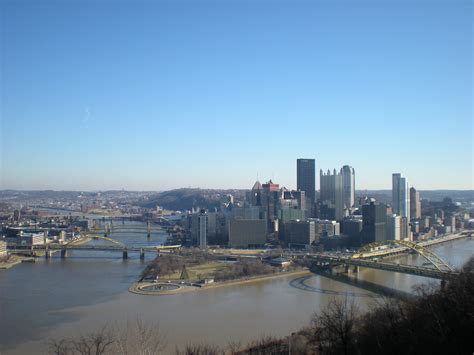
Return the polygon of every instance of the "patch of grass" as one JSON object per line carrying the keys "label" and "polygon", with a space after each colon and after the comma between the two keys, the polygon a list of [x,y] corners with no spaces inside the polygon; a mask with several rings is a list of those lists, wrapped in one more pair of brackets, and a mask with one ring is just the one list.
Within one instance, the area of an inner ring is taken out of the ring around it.
{"label": "patch of grass", "polygon": [[[205,264],[190,266],[185,266],[189,277],[188,281],[197,281],[204,278],[213,278],[216,271],[224,269],[229,267],[229,265],[224,263],[214,262],[205,263]],[[172,274],[166,275],[160,279],[167,280],[176,280],[180,278],[181,274],[181,270],[180,270]]]}

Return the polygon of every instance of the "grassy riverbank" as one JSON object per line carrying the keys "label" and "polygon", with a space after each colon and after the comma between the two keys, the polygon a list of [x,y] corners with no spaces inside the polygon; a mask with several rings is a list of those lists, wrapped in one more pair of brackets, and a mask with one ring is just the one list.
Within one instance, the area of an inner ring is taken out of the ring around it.
{"label": "grassy riverbank", "polygon": [[[228,267],[226,264],[218,262],[208,262],[208,263],[190,266],[186,270],[189,277],[185,281],[192,282],[196,282],[202,279],[209,278],[213,278],[216,272],[226,269]],[[160,277],[160,280],[179,280],[181,275],[181,269],[171,274]]]}
{"label": "grassy riverbank", "polygon": [[145,290],[146,287],[156,285],[156,283],[150,282],[135,282],[129,289],[130,292],[143,295],[173,295],[188,292],[194,292],[228,286],[232,286],[263,282],[283,277],[298,277],[312,274],[308,269],[297,269],[299,270],[283,271],[274,273],[235,279],[226,281],[216,282],[199,286],[194,286],[189,282],[185,282],[185,284],[179,284],[184,281],[176,279],[174,280],[169,279],[160,281],[175,283],[181,287],[175,290],[169,290],[161,292],[157,292]]}

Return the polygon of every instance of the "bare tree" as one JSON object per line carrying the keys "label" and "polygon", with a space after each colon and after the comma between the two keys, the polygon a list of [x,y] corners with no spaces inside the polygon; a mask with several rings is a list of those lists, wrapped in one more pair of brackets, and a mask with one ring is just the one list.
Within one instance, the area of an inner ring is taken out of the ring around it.
{"label": "bare tree", "polygon": [[318,350],[323,354],[348,354],[354,352],[355,344],[355,324],[359,316],[359,310],[353,299],[348,300],[346,296],[343,300],[336,298],[329,302],[328,306],[320,313],[315,313],[312,317],[311,321],[313,329],[312,340],[313,344],[317,346]]}
{"label": "bare tree", "polygon": [[62,339],[56,340],[57,339],[54,339],[47,341],[46,344],[48,348],[48,353],[54,355],[67,355],[72,354],[71,344],[70,340],[66,339]]}
{"label": "bare tree", "polygon": [[227,349],[229,354],[234,354],[239,352],[242,348],[242,343],[239,341],[230,340],[227,344]]}
{"label": "bare tree", "polygon": [[225,351],[222,349],[220,347],[208,344],[193,344],[191,345],[186,345],[184,349],[185,350],[176,349],[176,355],[225,355]]}
{"label": "bare tree", "polygon": [[117,338],[114,344],[114,354],[131,355],[152,355],[160,353],[165,348],[166,344],[164,335],[160,331],[158,324],[145,324],[142,320],[138,319],[134,322],[127,321],[125,328],[117,327]]}
{"label": "bare tree", "polygon": [[73,350],[82,355],[100,355],[105,354],[109,350],[111,346],[115,341],[113,334],[107,326],[103,326],[100,330],[85,335],[81,335],[76,339],[72,339],[70,342]]}
{"label": "bare tree", "polygon": [[288,345],[288,341],[282,339],[267,335],[261,335],[259,338],[249,343],[243,353],[251,355],[282,354],[288,354],[289,350]]}

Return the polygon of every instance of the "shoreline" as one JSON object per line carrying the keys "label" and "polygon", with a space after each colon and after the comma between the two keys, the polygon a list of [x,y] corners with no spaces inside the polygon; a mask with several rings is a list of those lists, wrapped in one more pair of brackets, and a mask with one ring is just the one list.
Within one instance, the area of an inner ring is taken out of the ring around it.
{"label": "shoreline", "polygon": [[[17,265],[27,261],[30,261],[31,259],[36,260],[36,258],[44,257],[45,253],[44,250],[35,250],[36,256],[27,256],[12,254],[9,255],[10,259],[8,261],[0,262],[0,270],[7,270]],[[71,245],[80,245],[89,242],[93,238],[88,236],[88,237],[75,240],[71,241]],[[53,254],[56,253],[60,250],[55,249],[49,251]]]}
{"label": "shoreline", "polygon": [[[24,259],[26,259],[29,257],[24,257],[15,255],[11,255],[8,261],[4,261],[0,262],[0,270],[7,270],[13,267],[14,266],[22,263]],[[12,260],[10,260],[10,259],[14,259]]]}
{"label": "shoreline", "polygon": [[[196,291],[212,289],[222,287],[261,282],[286,276],[304,276],[314,274],[306,268],[302,270],[297,270],[289,272],[280,272],[273,274],[266,274],[243,279],[242,278],[203,285],[202,287],[186,285],[180,285],[181,280],[167,282],[150,283],[152,282],[134,282],[128,290],[129,292],[140,295],[155,296],[174,295],[189,292],[196,292]],[[178,289],[174,290],[158,292],[148,291],[142,288],[156,285],[161,283],[164,284],[175,284],[180,286]]]}

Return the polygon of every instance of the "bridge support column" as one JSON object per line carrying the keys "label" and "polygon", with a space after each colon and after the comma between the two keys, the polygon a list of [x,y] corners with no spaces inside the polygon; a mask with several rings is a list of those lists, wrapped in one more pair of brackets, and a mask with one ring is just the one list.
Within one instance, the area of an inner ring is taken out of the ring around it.
{"label": "bridge support column", "polygon": [[123,260],[129,259],[128,258],[128,252],[125,248],[123,251]]}
{"label": "bridge support column", "polygon": [[358,273],[359,271],[359,267],[358,266],[354,266],[353,271],[353,273]]}
{"label": "bridge support column", "polygon": [[65,249],[61,249],[61,253],[60,255],[61,259],[65,259],[67,255],[67,250]]}
{"label": "bridge support column", "polygon": [[48,259],[52,256],[51,250],[50,252],[49,248],[46,248],[45,251],[45,258]]}
{"label": "bridge support column", "polygon": [[140,260],[144,260],[145,258],[145,252],[143,248],[140,250]]}
{"label": "bridge support column", "polygon": [[446,286],[446,280],[442,279],[440,284],[441,290],[444,290]]}

